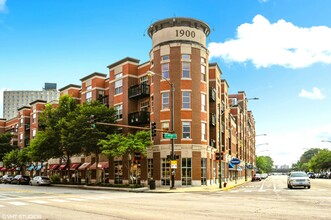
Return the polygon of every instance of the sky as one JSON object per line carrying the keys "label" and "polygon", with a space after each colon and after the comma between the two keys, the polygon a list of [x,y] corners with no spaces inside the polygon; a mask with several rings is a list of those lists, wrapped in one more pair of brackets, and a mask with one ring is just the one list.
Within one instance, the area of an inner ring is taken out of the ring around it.
{"label": "sky", "polygon": [[331,148],[331,143],[321,141],[331,139],[331,89],[330,85],[331,79],[331,0],[216,0],[194,1],[185,0],[150,1],[66,0],[0,0],[0,117],[2,117],[3,90],[41,90],[46,82],[57,83],[58,89],[70,84],[81,84],[80,79],[94,72],[108,73],[107,65],[111,64],[128,56],[139,60],[143,63],[149,60],[149,52],[152,43],[146,31],[152,23],[162,19],[174,17],[191,17],[205,22],[211,27],[211,32],[207,39],[207,46],[210,52],[209,62],[217,62],[222,71],[222,78],[227,80],[230,87],[229,93],[245,91],[247,98],[259,97],[259,100],[249,100],[248,107],[253,113],[256,123],[256,151],[258,156],[270,156],[276,165],[294,164],[304,152],[311,148]]}

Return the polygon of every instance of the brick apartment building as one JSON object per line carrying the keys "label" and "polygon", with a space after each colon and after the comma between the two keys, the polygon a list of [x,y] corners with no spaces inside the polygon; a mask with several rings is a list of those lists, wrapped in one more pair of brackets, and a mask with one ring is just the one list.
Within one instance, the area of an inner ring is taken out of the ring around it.
{"label": "brick apartment building", "polygon": [[[189,18],[171,18],[158,21],[149,27],[148,33],[152,40],[152,47],[149,54],[150,60],[139,65],[139,60],[128,57],[118,61],[108,66],[109,73],[105,74],[96,72],[83,77],[79,86],[71,84],[60,89],[60,96],[68,94],[81,103],[93,100],[99,100],[107,106],[116,110],[118,124],[149,127],[151,122],[155,122],[157,129],[168,130],[174,129],[177,139],[167,139],[161,131],[153,138],[154,146],[147,150],[147,155],[139,160],[135,160],[131,167],[123,166],[131,159],[126,156],[115,158],[110,165],[105,157],[100,158],[101,179],[114,183],[140,183],[146,185],[151,178],[155,180],[156,186],[169,186],[171,177],[171,166],[169,158],[172,150],[172,140],[178,166],[175,170],[175,187],[219,184],[220,175],[222,183],[240,178],[250,179],[254,170],[255,160],[255,122],[252,112],[247,109],[248,100],[245,93],[241,91],[236,94],[228,94],[229,86],[226,80],[221,79],[222,72],[217,63],[208,63],[208,56],[209,52],[206,46],[206,38],[210,32],[209,26],[201,21]],[[18,117],[8,120],[0,118],[0,132],[10,131],[16,134],[14,140],[22,148],[28,145],[30,139],[36,135],[38,112],[43,111],[44,101],[38,100],[18,109]],[[76,174],[75,178],[80,181],[95,181],[96,177],[95,156],[78,156],[72,159],[72,169]],[[66,174],[65,167],[58,158],[44,162],[50,174],[60,173],[63,178]],[[135,129],[124,127],[119,129],[124,133],[135,132]],[[230,163],[235,158],[240,159],[240,164]],[[172,107],[174,111],[173,126],[171,111]],[[173,91],[174,100],[170,100]]]}

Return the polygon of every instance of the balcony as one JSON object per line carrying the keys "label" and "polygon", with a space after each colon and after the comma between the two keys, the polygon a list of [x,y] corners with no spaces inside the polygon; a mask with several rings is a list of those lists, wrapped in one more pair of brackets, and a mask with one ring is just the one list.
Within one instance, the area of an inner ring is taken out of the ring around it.
{"label": "balcony", "polygon": [[146,111],[140,111],[138,112],[134,112],[129,114],[128,117],[128,121],[129,125],[138,125],[149,124],[150,120],[150,113]]}
{"label": "balcony", "polygon": [[130,87],[129,90],[129,98],[132,99],[138,99],[146,97],[149,97],[150,93],[150,86],[145,83],[141,83],[143,84],[138,84]]}
{"label": "balcony", "polygon": [[109,96],[107,95],[104,96],[100,95],[97,100],[101,103],[108,107],[109,107]]}
{"label": "balcony", "polygon": [[213,102],[217,101],[216,100],[216,89],[212,87],[212,88],[209,89],[209,100]]}
{"label": "balcony", "polygon": [[210,146],[214,148],[216,148],[216,141],[214,139],[210,139]]}
{"label": "balcony", "polygon": [[210,126],[211,126],[215,127],[216,125],[216,114],[214,113],[210,113]]}
{"label": "balcony", "polygon": [[30,130],[30,123],[28,123],[24,125],[25,127],[26,132],[28,130]]}

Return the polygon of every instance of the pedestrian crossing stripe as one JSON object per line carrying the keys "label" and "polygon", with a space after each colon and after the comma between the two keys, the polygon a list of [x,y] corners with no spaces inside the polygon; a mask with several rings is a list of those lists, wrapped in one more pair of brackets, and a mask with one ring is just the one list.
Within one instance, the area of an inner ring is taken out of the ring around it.
{"label": "pedestrian crossing stripe", "polygon": [[74,201],[86,201],[86,199],[74,198],[66,198],[66,199]]}
{"label": "pedestrian crossing stripe", "polygon": [[31,200],[33,201],[29,201],[31,202],[39,204],[48,204],[48,202],[40,200]]}
{"label": "pedestrian crossing stripe", "polygon": [[57,202],[69,202],[69,201],[61,199],[49,199],[50,201]]}
{"label": "pedestrian crossing stripe", "polygon": [[27,203],[16,201],[12,202],[7,202],[10,204],[18,206],[28,205],[28,203]]}

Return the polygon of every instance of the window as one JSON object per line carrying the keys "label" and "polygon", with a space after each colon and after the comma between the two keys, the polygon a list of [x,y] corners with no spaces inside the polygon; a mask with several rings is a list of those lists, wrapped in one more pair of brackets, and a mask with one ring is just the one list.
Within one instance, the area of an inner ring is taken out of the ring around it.
{"label": "window", "polygon": [[205,94],[201,94],[201,111],[207,111],[206,102],[206,95]]}
{"label": "window", "polygon": [[116,111],[116,115],[117,119],[122,119],[122,105],[118,105],[114,106],[114,108]]}
{"label": "window", "polygon": [[185,60],[190,60],[190,54],[182,54],[182,59]]}
{"label": "window", "polygon": [[190,63],[188,62],[182,62],[182,78],[190,78]]}
{"label": "window", "polygon": [[169,59],[169,55],[166,55],[162,56],[162,61],[170,60]]}
{"label": "window", "polygon": [[20,137],[20,143],[24,142],[23,141],[23,134],[21,132]]}
{"label": "window", "polygon": [[148,76],[147,75],[140,78],[140,83],[143,84],[148,84]]}
{"label": "window", "polygon": [[154,96],[151,96],[151,112],[154,112]]}
{"label": "window", "polygon": [[147,162],[147,167],[148,175],[148,179],[153,179],[153,159],[148,159]]}
{"label": "window", "polygon": [[201,140],[207,140],[206,131],[206,123],[202,122],[201,125]]}
{"label": "window", "polygon": [[191,137],[191,123],[189,122],[183,122],[182,125],[182,134],[183,138],[188,139],[192,138]]}
{"label": "window", "polygon": [[37,130],[33,129],[32,134],[32,138],[34,139],[36,135],[36,131]]}
{"label": "window", "polygon": [[87,86],[86,89],[86,102],[88,102],[92,101],[92,86]]}
{"label": "window", "polygon": [[140,111],[148,111],[149,101],[143,101],[145,102],[141,102],[140,105]]}
{"label": "window", "polygon": [[185,91],[183,92],[182,93],[182,108],[185,109],[189,109],[191,108],[190,103],[190,92],[186,91]]}
{"label": "window", "polygon": [[161,165],[161,185],[170,185],[170,161],[165,158],[162,158]]}
{"label": "window", "polygon": [[182,184],[183,186],[192,185],[192,159],[190,158],[182,158]]}
{"label": "window", "polygon": [[[162,122],[161,127],[163,130],[169,130],[170,128],[169,122]],[[162,135],[166,133],[164,131]]]}
{"label": "window", "polygon": [[118,94],[122,93],[122,78],[121,80],[122,76],[122,73],[119,73],[114,76],[116,81],[115,82],[115,95]]}
{"label": "window", "polygon": [[166,93],[162,93],[162,109],[169,109],[169,92],[164,92]]}
{"label": "window", "polygon": [[202,64],[206,64],[206,59],[203,57],[201,57],[201,62]]}
{"label": "window", "polygon": [[122,177],[123,173],[122,168],[122,161],[114,161],[114,172],[115,184],[122,184]]}
{"label": "window", "polygon": [[206,81],[206,67],[203,65],[201,65],[201,81]]}
{"label": "window", "polygon": [[167,63],[163,64],[162,65],[162,77],[167,79],[168,77],[169,79],[169,64]]}
{"label": "window", "polygon": [[206,158],[201,158],[201,185],[207,185],[207,160]]}

